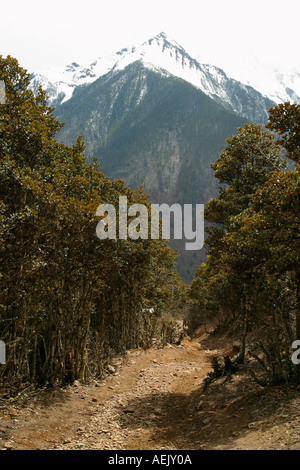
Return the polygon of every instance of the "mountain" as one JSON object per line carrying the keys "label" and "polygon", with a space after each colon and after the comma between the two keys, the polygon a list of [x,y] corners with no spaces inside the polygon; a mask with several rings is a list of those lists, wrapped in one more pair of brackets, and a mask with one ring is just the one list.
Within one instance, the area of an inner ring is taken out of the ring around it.
{"label": "mountain", "polygon": [[[59,141],[73,143],[78,135],[82,135],[86,145],[86,153],[90,159],[93,155],[97,157],[104,172],[112,178],[122,178],[132,189],[142,184],[153,202],[160,203],[203,204],[217,193],[216,183],[210,165],[217,157],[226,144],[226,139],[236,133],[238,127],[244,125],[245,119],[232,111],[226,109],[201,91],[182,79],[150,69],[141,62],[137,61],[128,65],[124,69],[111,71],[86,87],[77,88],[71,99],[56,108],[55,114],[59,120],[66,123],[59,135]],[[179,240],[174,245],[180,250],[179,271],[186,281],[190,280],[194,273],[194,266],[205,260],[203,250],[196,252],[185,252]]]}
{"label": "mountain", "polygon": [[33,88],[35,92],[40,84],[49,94],[49,104],[56,106],[69,100],[76,89],[87,85],[109,72],[123,70],[129,65],[136,62],[142,62],[145,67],[151,70],[155,70],[167,76],[175,76],[186,81],[202,91],[208,96],[221,104],[226,108],[234,111],[256,122],[265,122],[268,109],[275,104],[269,98],[264,96],[253,88],[227,76],[224,71],[214,65],[202,64],[192,57],[175,41],[168,38],[165,33],[161,33],[136,48],[125,48],[109,57],[99,58],[87,67],[82,67],[73,62],[64,69],[51,69],[47,71],[33,74],[31,78]]}
{"label": "mountain", "polygon": [[75,62],[73,62],[64,68],[50,68],[43,71],[31,74],[31,89],[36,93],[40,85],[45,91],[46,89],[49,99],[49,105],[54,106],[65,102],[72,97],[74,91],[77,87],[81,87],[89,84],[112,69],[116,63],[128,50],[126,49],[105,58],[99,58],[87,67],[83,67]]}
{"label": "mountain", "polygon": [[[80,134],[85,141],[88,160],[96,155],[104,172],[112,178],[122,178],[132,189],[143,184],[146,192],[151,195],[151,201],[157,203],[203,204],[217,193],[217,187],[210,164],[215,161],[226,144],[226,139],[236,133],[238,128],[250,121],[264,123],[267,118],[267,110],[275,103],[252,87],[229,77],[218,67],[201,64],[190,56],[181,46],[162,33],[147,41],[137,48],[126,48],[107,58],[98,59],[85,69],[74,62],[63,70],[53,70],[46,74],[36,74],[31,77],[33,91],[40,85],[49,93],[51,104],[56,106],[55,115],[62,122],[66,123],[57,139],[71,145]],[[193,252],[184,250],[184,240],[172,243],[180,252],[178,270],[187,282],[194,276],[194,266],[204,261],[205,257],[203,250]]]}
{"label": "mountain", "polygon": [[[227,76],[252,87],[271,100],[277,103],[288,101],[296,102],[300,105],[300,77],[299,68],[279,66],[269,61],[263,61],[259,59],[249,50],[242,49],[240,50],[235,50],[230,59],[225,56],[219,56],[212,59],[213,53],[209,60],[215,60],[219,67],[226,71]],[[204,56],[200,56],[196,59],[200,62],[204,60]]]}
{"label": "mountain", "polygon": [[185,81],[176,77],[163,75],[157,71],[146,68],[143,63],[137,61],[120,70],[113,70],[86,87],[76,90],[72,98],[56,108],[55,114],[59,120],[66,123],[58,138],[65,143],[74,141],[77,135],[82,135],[86,145],[86,154],[90,157],[97,156],[105,173],[114,178],[122,178],[132,187],[142,184],[156,202],[203,203],[215,194],[216,190],[210,164],[224,147],[226,139],[236,132],[238,126],[242,126],[245,122],[244,118],[228,110]]}

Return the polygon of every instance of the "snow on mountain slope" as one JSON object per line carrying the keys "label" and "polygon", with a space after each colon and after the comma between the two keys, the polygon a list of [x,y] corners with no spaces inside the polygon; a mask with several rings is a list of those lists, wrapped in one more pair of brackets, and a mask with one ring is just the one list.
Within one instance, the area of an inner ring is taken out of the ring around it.
{"label": "snow on mountain slope", "polygon": [[124,49],[111,56],[103,58],[99,58],[93,63],[87,67],[82,67],[75,63],[70,64],[64,69],[51,69],[37,73],[32,76],[32,88],[36,91],[39,84],[48,91],[49,101],[52,104],[62,103],[70,99],[76,87],[88,84],[105,74],[111,70],[121,70],[130,64],[136,61],[142,61],[147,68],[153,69],[179,77],[195,86],[211,97],[217,96],[224,101],[231,102],[223,88],[223,82],[226,77],[223,71],[216,67],[209,65],[201,65],[186,52],[176,41],[168,39],[165,33],[161,33],[157,36],[150,39],[137,48]]}
{"label": "snow on mountain slope", "polygon": [[60,104],[71,98],[75,88],[78,86],[86,85],[91,83],[101,76],[110,71],[121,57],[128,52],[127,48],[123,50],[107,57],[99,58],[87,67],[83,67],[74,62],[68,65],[64,69],[60,68],[45,69],[46,70],[32,74],[31,79],[31,87],[35,93],[40,85],[46,90],[49,97],[49,104],[54,105]]}
{"label": "snow on mountain slope", "polygon": [[186,52],[176,41],[168,39],[165,33],[161,33],[157,36],[150,39],[137,48],[122,57],[115,65],[114,70],[122,70],[131,63],[139,60],[143,62],[146,67],[165,72],[187,81],[198,88],[210,97],[218,96],[223,99],[229,101],[222,85],[225,75],[221,69],[213,66],[201,65]]}
{"label": "snow on mountain slope", "polygon": [[[211,63],[217,63],[226,72],[227,76],[232,78],[252,87],[261,93],[277,103],[288,101],[297,101],[300,105],[300,69],[295,68],[291,69],[273,64],[260,61],[250,50],[236,49],[230,60],[229,57],[214,56],[214,59],[210,58]],[[202,56],[196,58],[200,62],[206,59]]]}
{"label": "snow on mountain slope", "polygon": [[[255,57],[250,61],[245,59],[243,65],[239,62],[238,67],[229,67],[227,71],[231,78],[226,75],[223,70],[213,65],[202,64],[192,57],[175,41],[168,38],[165,33],[161,33],[136,48],[124,49],[110,56],[98,59],[87,67],[83,67],[75,63],[69,65],[64,69],[51,69],[32,75],[32,89],[36,92],[39,84],[47,91],[50,104],[56,106],[71,98],[76,87],[89,84],[110,71],[119,71],[125,69],[129,64],[141,60],[145,67],[170,75],[178,77],[188,82],[202,91],[207,95],[229,108],[246,115],[242,101],[250,95],[255,99],[253,91],[256,90],[276,103],[288,100],[300,100],[300,73],[287,76],[280,72],[263,68],[260,64],[255,64]],[[252,92],[249,87],[255,88]],[[262,101],[259,106],[263,107]]]}

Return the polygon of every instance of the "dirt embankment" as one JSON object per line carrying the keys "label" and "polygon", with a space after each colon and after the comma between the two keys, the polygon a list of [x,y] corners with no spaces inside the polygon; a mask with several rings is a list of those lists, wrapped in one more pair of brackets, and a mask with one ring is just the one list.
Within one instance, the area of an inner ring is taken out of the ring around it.
{"label": "dirt embankment", "polygon": [[202,337],[191,340],[185,339],[181,346],[169,345],[161,350],[153,348],[147,351],[130,351],[124,361],[116,361],[107,379],[85,385],[76,384],[63,390],[43,392],[35,398],[30,397],[26,406],[1,404],[0,413],[0,449],[84,449],[142,450],[253,449],[300,449],[300,409],[299,390],[283,387],[266,390],[254,383],[245,366],[235,375],[222,377],[203,390],[203,381],[211,369],[211,358],[222,351],[221,341],[216,338],[213,342]]}

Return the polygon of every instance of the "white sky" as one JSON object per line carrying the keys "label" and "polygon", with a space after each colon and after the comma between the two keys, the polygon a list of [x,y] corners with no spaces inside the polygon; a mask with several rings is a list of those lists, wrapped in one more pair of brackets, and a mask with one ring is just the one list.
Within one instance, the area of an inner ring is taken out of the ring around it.
{"label": "white sky", "polygon": [[86,66],[100,56],[117,51],[124,47],[138,44],[162,31],[180,44],[194,57],[201,56],[205,60],[211,59],[218,65],[218,58],[234,61],[238,50],[242,48],[248,49],[264,61],[277,63],[287,67],[295,66],[300,69],[299,38],[300,0],[180,0],[90,0],[48,0],[47,2],[38,0],[7,0],[1,4],[0,15],[0,54],[16,57],[20,64],[31,72],[55,66],[62,66],[74,61]]}

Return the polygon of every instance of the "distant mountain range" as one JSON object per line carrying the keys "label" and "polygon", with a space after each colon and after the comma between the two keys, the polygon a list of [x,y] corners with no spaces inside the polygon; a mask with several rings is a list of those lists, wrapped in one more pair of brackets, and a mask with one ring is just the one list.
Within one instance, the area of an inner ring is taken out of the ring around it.
{"label": "distant mountain range", "polygon": [[[66,123],[58,137],[60,141],[70,144],[81,134],[86,144],[86,153],[89,159],[96,155],[104,172],[112,178],[122,178],[132,188],[142,184],[154,203],[204,203],[218,192],[210,164],[215,161],[226,144],[226,139],[236,133],[237,128],[250,121],[265,123],[268,115],[268,109],[275,105],[274,101],[251,86],[229,77],[219,67],[200,63],[189,55],[179,44],[162,33],[135,48],[124,49],[105,59],[98,59],[86,68],[73,63],[62,70],[50,70],[46,72],[33,74],[31,78],[32,88],[35,92],[40,84],[49,94],[49,104],[56,107],[55,113],[58,119]],[[203,249],[199,252],[184,252],[181,244],[177,242],[177,246],[182,254],[179,261],[179,270],[185,280],[190,280],[194,272],[194,266],[204,260]],[[291,96],[298,98],[297,91],[289,89]],[[282,93],[282,102],[287,97]],[[279,93],[283,86],[278,86]]]}

